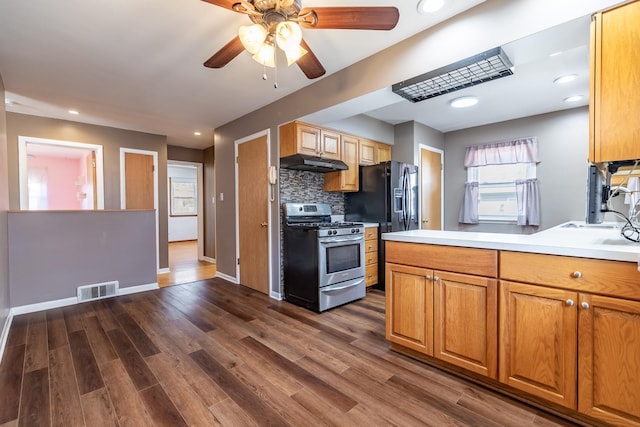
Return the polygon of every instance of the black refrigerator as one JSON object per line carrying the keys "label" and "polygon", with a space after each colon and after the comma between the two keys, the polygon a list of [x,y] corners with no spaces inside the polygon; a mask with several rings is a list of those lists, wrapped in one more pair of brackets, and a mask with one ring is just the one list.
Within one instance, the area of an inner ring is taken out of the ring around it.
{"label": "black refrigerator", "polygon": [[379,241],[378,280],[377,288],[384,289],[384,268],[385,252],[383,242],[380,237],[382,233],[419,229],[418,204],[419,197],[418,188],[418,167],[414,165],[395,161],[390,161],[369,166],[359,166],[359,191],[345,194],[345,221],[379,223],[378,236]]}

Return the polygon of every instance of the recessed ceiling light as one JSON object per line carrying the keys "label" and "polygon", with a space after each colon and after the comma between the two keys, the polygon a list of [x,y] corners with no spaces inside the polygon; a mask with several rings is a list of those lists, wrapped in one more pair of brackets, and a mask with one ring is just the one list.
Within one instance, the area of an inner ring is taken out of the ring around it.
{"label": "recessed ceiling light", "polygon": [[465,108],[470,107],[477,104],[479,99],[474,96],[464,96],[466,97],[462,97],[454,99],[450,102],[451,107],[456,108]]}
{"label": "recessed ceiling light", "polygon": [[201,134],[201,132],[197,131],[196,130],[193,134],[196,136],[200,136]]}
{"label": "recessed ceiling light", "polygon": [[69,113],[73,115],[77,115],[80,113],[76,110],[68,110],[68,114]]}
{"label": "recessed ceiling light", "polygon": [[570,102],[568,103],[575,102],[582,100],[585,97],[582,95],[574,95],[564,99],[564,102]]}
{"label": "recessed ceiling light", "polygon": [[567,75],[561,76],[559,77],[554,80],[554,83],[561,84],[567,83],[572,81],[576,79],[578,75],[574,74],[569,74],[571,75]]}
{"label": "recessed ceiling light", "polygon": [[564,52],[560,51],[556,51],[558,52],[554,52],[549,55],[551,57],[553,57],[561,55]]}
{"label": "recessed ceiling light", "polygon": [[441,9],[444,4],[444,0],[420,0],[417,7],[418,12],[422,14],[432,13],[437,11]]}

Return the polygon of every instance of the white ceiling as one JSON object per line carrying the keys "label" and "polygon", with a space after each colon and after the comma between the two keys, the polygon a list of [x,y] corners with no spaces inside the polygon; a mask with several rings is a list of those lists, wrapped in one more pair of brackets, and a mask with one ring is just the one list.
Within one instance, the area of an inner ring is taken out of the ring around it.
{"label": "white ceiling", "polygon": [[[268,81],[261,80],[263,69],[244,52],[222,69],[206,69],[202,63],[235,36],[239,26],[250,22],[247,17],[199,0],[115,0],[96,2],[84,0],[1,0],[0,5],[0,71],[6,88],[7,111],[70,120],[167,135],[169,144],[203,149],[212,145],[213,129],[315,82],[307,79],[297,66],[278,68],[278,88],[274,89],[273,69],[267,69]],[[305,39],[327,71],[329,75],[475,5],[485,0],[447,0],[445,9],[432,16],[419,15],[416,11],[417,0],[394,2],[387,0],[308,0],[302,6],[385,6],[395,3],[400,11],[400,21],[393,31],[303,30]],[[386,120],[384,111],[370,113]],[[68,109],[80,111],[78,116],[69,116]],[[192,134],[195,130],[203,133],[198,138]]]}

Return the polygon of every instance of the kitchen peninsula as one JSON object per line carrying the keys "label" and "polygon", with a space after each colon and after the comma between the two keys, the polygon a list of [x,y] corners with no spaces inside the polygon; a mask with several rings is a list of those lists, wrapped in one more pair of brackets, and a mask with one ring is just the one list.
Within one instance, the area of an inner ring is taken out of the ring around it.
{"label": "kitchen peninsula", "polygon": [[418,230],[383,234],[386,247],[386,336],[394,350],[459,373],[499,390],[583,421],[591,422],[595,419],[617,425],[640,425],[640,274],[640,244],[626,240],[615,225],[591,226],[576,222],[565,224],[531,235]]}

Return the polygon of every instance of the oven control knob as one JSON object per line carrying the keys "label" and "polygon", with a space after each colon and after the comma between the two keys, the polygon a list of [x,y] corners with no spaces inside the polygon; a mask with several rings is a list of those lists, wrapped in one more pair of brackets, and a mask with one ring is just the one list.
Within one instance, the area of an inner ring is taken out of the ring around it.
{"label": "oven control knob", "polygon": [[334,235],[338,234],[337,233],[337,230],[333,230],[329,232],[332,233]]}

